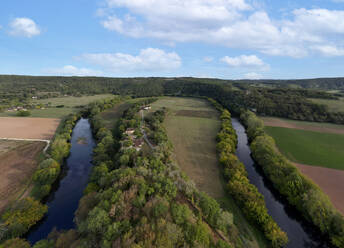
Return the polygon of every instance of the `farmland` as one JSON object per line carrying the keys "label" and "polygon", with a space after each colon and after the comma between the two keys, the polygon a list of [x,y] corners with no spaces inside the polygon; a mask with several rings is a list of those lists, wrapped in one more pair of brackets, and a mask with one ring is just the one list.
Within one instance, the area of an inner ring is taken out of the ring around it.
{"label": "farmland", "polygon": [[278,127],[266,127],[266,132],[274,138],[279,149],[287,158],[294,162],[311,165],[327,167],[328,168],[344,170],[344,156],[343,152],[344,146],[344,135],[338,134],[323,133],[311,131],[293,129]]}
{"label": "farmland", "polygon": [[297,168],[305,175],[314,181],[329,197],[336,208],[344,215],[344,200],[343,196],[344,192],[344,171],[334,170],[335,169],[324,168],[306,165],[300,164],[296,164]]}
{"label": "farmland", "polygon": [[[91,102],[106,98],[114,96],[110,94],[101,94],[103,95],[85,96],[79,97],[69,96],[53,98],[41,99],[35,100],[31,100],[31,104],[44,106],[43,108],[35,109],[30,109],[31,117],[46,118],[62,118],[70,113],[74,113],[80,110],[79,106],[84,106]],[[16,112],[4,112],[0,113],[0,117],[12,117],[16,116]]]}
{"label": "farmland", "polygon": [[325,133],[327,133],[344,134],[344,125],[338,125],[330,123],[323,123],[313,122],[299,121],[287,119],[271,117],[261,117],[259,118],[263,120],[265,126],[278,127],[290,128],[303,130],[310,131],[315,131]]}
{"label": "farmland", "polygon": [[343,192],[344,184],[344,155],[342,152],[344,148],[344,126],[326,123],[303,122],[276,118],[270,118],[264,117],[263,120],[266,126],[265,131],[274,138],[278,148],[288,159],[292,161],[297,168],[305,175],[314,181],[329,197],[336,208],[344,214],[344,208]]}
{"label": "farmland", "polygon": [[26,189],[30,182],[32,175],[36,169],[38,157],[45,145],[44,142],[0,141],[0,167],[1,171],[0,176],[0,213],[2,213],[8,205],[14,201],[24,193]]}
{"label": "farmland", "polygon": [[60,123],[60,119],[40,118],[28,118],[6,117],[0,117],[0,138],[9,138],[32,139],[41,139],[50,140],[54,136],[56,129]]}

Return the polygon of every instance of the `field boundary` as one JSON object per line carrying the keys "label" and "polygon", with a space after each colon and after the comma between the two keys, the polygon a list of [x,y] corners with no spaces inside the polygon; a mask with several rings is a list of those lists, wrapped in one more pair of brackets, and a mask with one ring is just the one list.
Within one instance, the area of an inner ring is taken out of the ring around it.
{"label": "field boundary", "polygon": [[314,126],[310,125],[309,122],[301,123],[303,122],[297,121],[280,119],[281,118],[273,118],[267,117],[261,118],[260,116],[260,118],[264,123],[265,126],[274,127],[278,127],[301,130],[319,132],[323,133],[344,134],[344,125],[342,129],[338,127],[339,128],[324,126],[319,126],[323,123],[314,122]]}
{"label": "field boundary", "polygon": [[11,141],[22,141],[37,142],[43,142],[47,143],[44,149],[43,150],[43,151],[45,154],[50,145],[50,140],[38,139],[28,139],[12,138],[0,138],[0,140]]}

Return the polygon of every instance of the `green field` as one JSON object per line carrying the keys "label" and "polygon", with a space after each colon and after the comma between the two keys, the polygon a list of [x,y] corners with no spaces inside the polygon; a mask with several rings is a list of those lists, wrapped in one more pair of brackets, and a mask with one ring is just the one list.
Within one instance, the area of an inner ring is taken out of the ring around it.
{"label": "green field", "polygon": [[275,139],[278,149],[289,159],[294,162],[311,165],[331,168],[336,169],[344,170],[344,135],[340,134],[323,133],[310,131],[278,127],[266,127],[265,129],[269,135],[270,135]]}
{"label": "green field", "polygon": [[100,114],[101,119],[103,120],[106,128],[110,129],[110,130],[114,128],[117,122],[122,116],[124,111],[130,107],[132,105],[128,102],[124,102],[126,103],[120,103],[113,107],[113,108],[106,110]]}
{"label": "green field", "polygon": [[[168,135],[174,146],[177,161],[182,170],[186,172],[189,177],[195,182],[197,187],[201,190],[216,198],[224,196],[224,191],[220,181],[220,175],[217,162],[216,151],[216,141],[215,139],[220,127],[220,122],[217,117],[218,113],[204,100],[193,98],[168,98],[161,99],[152,105],[152,111],[166,106],[171,111],[165,123]],[[209,114],[209,118],[193,116],[193,111],[198,111],[195,113],[202,113]]]}
{"label": "green field", "polygon": [[[76,112],[81,109],[77,106],[83,106],[88,104],[91,102],[110,97],[114,96],[110,94],[104,94],[100,95],[88,96],[77,97],[69,96],[65,97],[51,98],[46,99],[32,100],[32,103],[37,104],[49,104],[50,107],[43,109],[38,109],[30,110],[31,114],[30,118],[31,117],[50,118],[61,118],[71,113]],[[5,113],[0,113],[0,117],[15,117],[17,112],[3,112]],[[64,105],[64,108],[56,108],[60,105]]]}
{"label": "green field", "polygon": [[165,107],[169,109],[169,114],[164,123],[169,137],[174,147],[174,157],[180,167],[196,185],[198,189],[207,193],[217,199],[223,208],[228,210],[234,214],[234,220],[241,234],[251,241],[250,247],[267,247],[266,241],[262,233],[248,223],[240,209],[236,206],[235,202],[230,195],[225,192],[226,183],[222,175],[221,169],[218,163],[216,151],[216,136],[220,128],[221,123],[218,118],[219,114],[208,102],[202,99],[192,98],[163,97],[156,102],[152,104],[152,112]]}
{"label": "green field", "polygon": [[335,100],[319,99],[308,99],[311,100],[313,102],[318,104],[322,104],[328,106],[329,110],[329,111],[334,112],[344,112],[344,98],[340,98],[339,100]]}

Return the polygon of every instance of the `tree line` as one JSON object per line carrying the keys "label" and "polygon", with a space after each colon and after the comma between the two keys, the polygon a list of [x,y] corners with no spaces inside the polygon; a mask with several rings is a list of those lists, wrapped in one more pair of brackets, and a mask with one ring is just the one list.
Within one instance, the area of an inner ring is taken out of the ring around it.
{"label": "tree line", "polygon": [[344,247],[344,218],[334,207],[327,196],[323,193],[321,189],[305,176],[282,155],[277,150],[273,138],[266,134],[264,130],[264,124],[255,114],[249,111],[243,111],[240,117],[242,121],[247,128],[247,133],[251,143],[251,147],[252,155],[255,160],[262,168],[265,174],[273,184],[273,185],[281,194],[285,196],[289,203],[294,206],[305,218],[319,228],[321,232],[329,237],[332,244],[338,247]]}
{"label": "tree line", "polygon": [[0,105],[4,111],[5,107],[19,102],[28,103],[31,96],[41,92],[52,92],[60,94],[77,95],[90,95],[106,93],[110,93],[120,95],[129,95],[135,97],[146,97],[167,95],[190,96],[204,96],[212,98],[216,100],[234,112],[240,113],[240,108],[244,108],[254,110],[259,114],[300,120],[322,122],[330,122],[340,124],[344,124],[344,112],[338,112],[334,113],[329,110],[327,106],[318,104],[307,99],[309,98],[336,99],[344,94],[336,93],[330,93],[320,90],[315,90],[310,87],[318,89],[317,85],[323,83],[329,87],[332,83],[334,89],[340,88],[343,83],[343,79],[327,79],[311,80],[307,83],[300,89],[294,89],[288,86],[296,82],[308,82],[308,80],[300,81],[292,81],[283,83],[279,81],[251,81],[187,78],[112,78],[90,77],[45,77],[11,76],[0,76],[0,92],[5,92],[0,95]]}
{"label": "tree line", "polygon": [[287,244],[288,240],[286,233],[282,231],[278,225],[268,213],[265,203],[264,197],[253,184],[251,184],[247,176],[247,172],[244,165],[239,160],[235,154],[237,145],[237,136],[235,131],[232,126],[231,115],[229,111],[225,109],[215,101],[211,99],[208,99],[222,115],[220,116],[221,122],[221,129],[217,136],[217,150],[221,166],[224,168],[224,173],[226,177],[229,180],[227,186],[228,191],[233,197],[238,205],[243,211],[247,218],[258,226],[262,230],[266,237],[271,243],[273,248],[283,247]]}

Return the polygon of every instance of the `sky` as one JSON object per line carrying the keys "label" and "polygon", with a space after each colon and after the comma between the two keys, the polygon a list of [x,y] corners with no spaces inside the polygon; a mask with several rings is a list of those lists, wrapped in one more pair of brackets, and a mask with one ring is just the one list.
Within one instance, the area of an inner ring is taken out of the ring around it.
{"label": "sky", "polygon": [[231,79],[285,79],[331,77],[344,77],[344,0],[61,0],[57,1],[35,0],[0,0],[0,74],[78,76],[139,77],[159,76],[174,77],[186,76]]}

